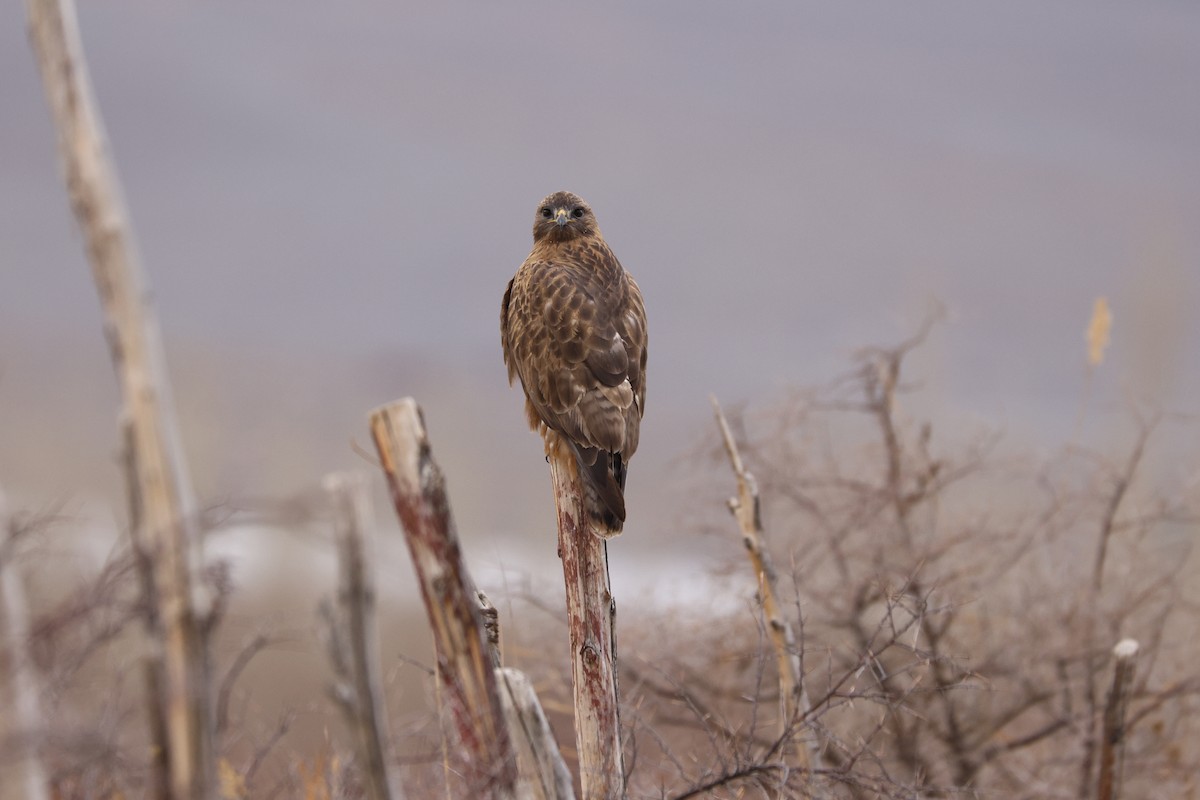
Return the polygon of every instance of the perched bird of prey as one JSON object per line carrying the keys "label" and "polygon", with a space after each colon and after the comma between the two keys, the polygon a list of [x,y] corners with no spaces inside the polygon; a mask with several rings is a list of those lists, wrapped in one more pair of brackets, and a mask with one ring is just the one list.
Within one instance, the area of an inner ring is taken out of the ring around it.
{"label": "perched bird of prey", "polygon": [[506,288],[501,311],[501,340],[510,383],[519,375],[526,397],[526,412],[531,429],[542,433],[549,458],[560,458],[573,465],[581,478],[587,511],[604,529],[596,532],[608,536],[619,534],[626,517],[624,494],[627,465],[638,446],[640,421],[644,412],[647,329],[642,294],[632,277],[625,271],[601,235],[591,208],[579,197],[566,191],[548,195],[538,206],[533,227],[534,248]]}

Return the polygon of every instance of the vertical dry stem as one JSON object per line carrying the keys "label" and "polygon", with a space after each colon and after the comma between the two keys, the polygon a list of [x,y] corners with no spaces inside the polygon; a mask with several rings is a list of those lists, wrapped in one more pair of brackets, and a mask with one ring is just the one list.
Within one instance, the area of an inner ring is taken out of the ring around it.
{"label": "vertical dry stem", "polygon": [[1097,800],[1118,800],[1120,792],[1121,770],[1124,740],[1126,712],[1139,650],[1139,643],[1132,639],[1124,639],[1114,647],[1115,666],[1113,680],[1104,715],[1098,784]]}
{"label": "vertical dry stem", "polygon": [[14,538],[16,530],[8,518],[4,494],[0,490],[0,647],[4,656],[0,663],[7,666],[8,715],[0,717],[0,731],[3,735],[2,745],[14,748],[12,753],[0,753],[0,800],[44,800],[48,796],[45,771],[38,752],[38,747],[44,722],[40,705],[41,689],[39,677],[33,666],[29,643],[27,606],[24,583],[15,563]]}
{"label": "vertical dry stem", "polygon": [[373,411],[369,417],[372,433],[398,516],[402,522],[434,636],[438,666],[438,675],[461,747],[466,755],[467,780],[473,797],[503,799],[515,796],[516,767],[512,744],[504,720],[475,587],[465,567],[446,492],[444,476],[434,460],[420,408],[412,398],[406,398]]}
{"label": "vertical dry stem", "polygon": [[1097,682],[1098,667],[1093,662],[1091,654],[1098,651],[1096,640],[1100,636],[1098,615],[1103,588],[1109,543],[1117,528],[1117,517],[1133,485],[1134,478],[1141,463],[1155,424],[1143,422],[1133,448],[1122,471],[1116,476],[1101,519],[1087,607],[1086,649],[1090,655],[1086,664],[1084,693],[1089,712],[1084,722],[1083,749],[1078,796],[1082,799],[1092,796],[1092,779],[1096,775],[1095,766],[1100,691]]}
{"label": "vertical dry stem", "polygon": [[193,526],[192,501],[170,407],[165,371],[161,367],[157,322],[147,299],[115,173],[107,154],[101,120],[95,106],[80,43],[74,8],[69,0],[28,0],[29,31],[56,126],[71,204],[82,231],[105,316],[109,346],[131,429],[132,461],[137,478],[136,545],[153,559],[158,620],[163,647],[167,742],[163,742],[170,758],[170,783],[174,798],[209,798],[213,772],[210,713],[203,632],[195,616],[192,568],[200,543]]}
{"label": "vertical dry stem", "polygon": [[[752,474],[746,470],[731,431],[716,398],[710,397],[714,412],[738,486],[738,495],[730,499],[728,505],[742,532],[744,545],[758,580],[760,598],[764,620],[775,651],[780,685],[780,710],[779,735],[784,738],[794,734],[796,725],[809,711],[809,702],[804,688],[799,656],[792,627],[782,612],[778,599],[777,575],[764,540],[757,484]],[[816,747],[809,740],[807,748],[791,748],[795,753],[796,765],[807,769],[817,764]]]}
{"label": "vertical dry stem", "polygon": [[576,471],[567,463],[552,456],[550,462],[557,512],[559,553],[563,565],[571,652],[578,756],[582,795],[585,800],[618,800],[625,796],[624,773],[619,720],[615,626],[616,607],[610,589],[605,539],[590,530],[593,524],[586,512]]}
{"label": "vertical dry stem", "polygon": [[325,488],[331,495],[335,507],[340,569],[338,596],[338,616],[342,637],[331,631],[331,641],[345,643],[344,652],[335,654],[335,662],[340,664],[350,685],[338,695],[351,727],[354,731],[366,778],[368,796],[373,800],[389,800],[402,797],[402,792],[389,774],[386,759],[386,712],[380,680],[374,585],[370,569],[367,541],[369,508],[366,485],[360,475],[337,474],[326,477]]}

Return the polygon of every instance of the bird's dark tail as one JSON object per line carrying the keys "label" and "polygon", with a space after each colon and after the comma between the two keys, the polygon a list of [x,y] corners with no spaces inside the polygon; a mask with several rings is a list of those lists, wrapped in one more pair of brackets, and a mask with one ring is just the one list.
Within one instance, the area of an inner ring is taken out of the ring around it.
{"label": "bird's dark tail", "polygon": [[603,529],[596,532],[606,539],[621,532],[626,515],[623,493],[627,468],[620,453],[613,453],[595,448],[580,448],[572,444],[576,459],[583,489],[585,506],[589,514]]}

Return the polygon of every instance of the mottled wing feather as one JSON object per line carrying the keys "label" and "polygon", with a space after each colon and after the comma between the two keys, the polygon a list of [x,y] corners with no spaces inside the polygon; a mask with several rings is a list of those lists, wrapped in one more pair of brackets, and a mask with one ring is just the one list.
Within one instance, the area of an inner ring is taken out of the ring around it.
{"label": "mottled wing feather", "polygon": [[501,341],[504,360],[507,369],[510,386],[517,375],[516,363],[511,351],[510,339],[509,311],[515,278],[508,283],[503,299],[501,314]]}
{"label": "mottled wing feather", "polygon": [[579,446],[623,453],[626,460],[637,447],[640,420],[644,407],[644,377],[646,345],[644,310],[639,290],[603,243],[552,261],[530,260],[521,267],[506,293],[502,313],[502,342],[511,380],[520,375],[532,415]]}
{"label": "mottled wing feather", "polygon": [[629,365],[627,375],[633,396],[634,403],[627,416],[627,438],[625,451],[626,459],[636,451],[638,444],[641,418],[645,412],[646,383],[645,379],[648,351],[646,317],[641,292],[635,281],[628,278],[628,297],[624,311],[617,319],[617,331],[624,345]]}
{"label": "mottled wing feather", "polygon": [[616,386],[628,378],[629,357],[623,341],[612,324],[603,327],[597,326],[594,337],[590,337],[588,354],[585,362],[593,375],[599,382],[607,386]]}

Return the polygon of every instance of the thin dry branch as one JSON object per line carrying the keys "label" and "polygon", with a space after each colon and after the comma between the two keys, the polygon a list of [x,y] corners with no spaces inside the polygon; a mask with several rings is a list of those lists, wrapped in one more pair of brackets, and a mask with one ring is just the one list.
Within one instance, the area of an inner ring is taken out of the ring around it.
{"label": "thin dry branch", "polygon": [[1131,451],[1124,468],[1116,478],[1101,520],[1097,543],[1092,579],[1092,592],[1099,593],[1103,587],[1104,572],[1110,540],[1116,528],[1116,519],[1144,456],[1149,438],[1153,431],[1154,424],[1142,426],[1134,446]]}
{"label": "thin dry branch", "polygon": [[[717,399],[711,396],[714,413],[738,485],[738,494],[727,503],[742,532],[744,545],[758,580],[758,593],[767,630],[775,650],[781,702],[779,728],[781,734],[794,729],[810,712],[809,701],[804,686],[800,659],[792,626],[783,614],[778,598],[777,575],[764,540],[757,484],[753,476],[744,466],[737,445]],[[809,740],[804,748],[793,748],[797,766],[806,769],[819,767],[818,754],[815,743]]]}
{"label": "thin dry branch", "polygon": [[249,784],[270,753],[289,731],[296,715],[294,710],[288,710],[282,714],[268,738],[258,745],[243,774],[244,781]]}
{"label": "thin dry branch", "polygon": [[[354,732],[359,752],[362,758],[368,794],[371,800],[389,800],[403,796],[398,783],[389,773],[386,759],[387,717],[379,673],[378,639],[375,618],[375,591],[366,553],[369,510],[367,488],[362,476],[337,474],[326,477],[325,489],[331,494],[336,516],[340,571],[338,598],[338,615],[348,652],[336,661],[343,664],[349,687],[337,695],[344,700],[341,705]],[[330,641],[339,641],[343,637],[334,635]]]}
{"label": "thin dry branch", "polygon": [[237,654],[220,682],[217,695],[216,714],[216,732],[218,736],[224,733],[229,725],[229,706],[232,696],[234,686],[242,673],[258,653],[274,642],[266,633],[259,633],[249,640]]}
{"label": "thin dry branch", "polygon": [[620,729],[617,660],[615,629],[616,608],[609,582],[606,539],[592,529],[594,524],[586,511],[577,472],[561,459],[552,456],[549,460],[556,505],[559,555],[563,564],[571,655],[577,745],[582,796],[587,800],[621,800],[626,794]]}
{"label": "thin dry branch", "polygon": [[192,573],[199,562],[199,538],[194,528],[193,502],[170,405],[168,385],[160,351],[158,326],[136,255],[116,175],[107,153],[103,128],[92,94],[73,5],[69,0],[28,0],[29,31],[58,133],[59,146],[72,208],[82,231],[105,316],[109,346],[124,403],[123,417],[128,419],[137,487],[136,545],[153,558],[158,622],[163,645],[166,728],[168,741],[158,743],[168,751],[171,790],[176,800],[210,798],[214,779],[211,712],[203,627],[196,617],[198,583]]}
{"label": "thin dry branch", "polygon": [[786,780],[786,772],[779,764],[764,764],[758,763],[743,766],[730,770],[710,779],[699,785],[690,788],[678,794],[672,796],[671,800],[690,800],[694,798],[710,796],[718,789],[746,782],[756,782],[765,783],[768,777],[784,771]]}
{"label": "thin dry branch", "polygon": [[[1122,470],[1116,476],[1100,521],[1087,613],[1086,650],[1092,652],[1097,650],[1100,598],[1104,588],[1105,569],[1110,542],[1116,529],[1117,517],[1127,496],[1143,459],[1148,442],[1155,426],[1154,422],[1148,424],[1142,422],[1138,436]],[[1097,745],[1100,693],[1096,680],[1098,667],[1089,660],[1085,673],[1084,698],[1090,712],[1083,724],[1083,756],[1081,760],[1079,794],[1080,799],[1091,796]]]}
{"label": "thin dry branch", "polygon": [[473,797],[502,799],[514,797],[517,773],[513,747],[505,722],[475,588],[464,562],[452,517],[443,474],[434,460],[420,408],[411,397],[374,410],[370,415],[371,431],[398,516],[403,525],[435,641],[439,681],[466,759],[467,781]]}

